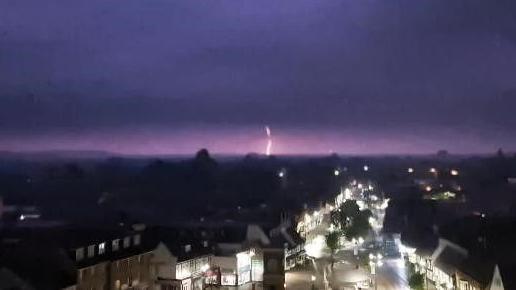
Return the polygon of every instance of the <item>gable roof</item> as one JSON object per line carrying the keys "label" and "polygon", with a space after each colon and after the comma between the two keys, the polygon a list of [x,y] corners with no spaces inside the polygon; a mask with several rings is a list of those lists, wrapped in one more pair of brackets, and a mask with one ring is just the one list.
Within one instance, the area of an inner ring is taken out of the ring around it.
{"label": "gable roof", "polygon": [[450,247],[445,247],[435,260],[434,265],[443,271],[450,275],[454,273],[455,269],[459,269],[462,263],[467,257],[461,252],[454,249]]}

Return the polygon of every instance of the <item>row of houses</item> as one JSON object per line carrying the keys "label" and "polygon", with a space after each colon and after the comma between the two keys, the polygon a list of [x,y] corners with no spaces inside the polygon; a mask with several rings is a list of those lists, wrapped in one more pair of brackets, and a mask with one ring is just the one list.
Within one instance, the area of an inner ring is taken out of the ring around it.
{"label": "row of houses", "polygon": [[0,289],[64,289],[71,290],[138,289],[195,290],[215,288],[222,289],[284,289],[284,257],[285,247],[295,246],[293,242],[295,238],[289,236],[283,225],[270,229],[265,229],[257,225],[221,225],[177,227],[172,228],[160,227],[147,228],[143,225],[135,225],[130,228],[78,228],[69,226],[34,228],[21,228],[1,229],[0,264]]}
{"label": "row of houses", "polygon": [[461,219],[453,222],[439,230],[433,237],[419,238],[418,240],[405,238],[400,248],[401,253],[412,265],[416,273],[422,274],[427,285],[433,285],[436,289],[483,290],[493,290],[516,289],[516,263],[514,247],[516,243],[516,236],[514,232],[516,228],[516,222],[511,219],[494,219],[490,221],[485,217],[480,216]]}

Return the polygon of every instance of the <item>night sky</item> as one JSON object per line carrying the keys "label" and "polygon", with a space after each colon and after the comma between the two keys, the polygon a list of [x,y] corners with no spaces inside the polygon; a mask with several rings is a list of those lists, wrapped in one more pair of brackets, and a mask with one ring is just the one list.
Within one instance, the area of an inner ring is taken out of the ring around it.
{"label": "night sky", "polygon": [[108,151],[140,154],[193,153],[202,146],[219,153],[263,152],[266,145],[265,125],[271,127],[274,142],[272,153],[423,153],[446,149],[456,153],[493,152],[498,148],[516,150],[516,0],[251,0],[87,0],[0,0],[0,150],[22,151],[59,149]]}

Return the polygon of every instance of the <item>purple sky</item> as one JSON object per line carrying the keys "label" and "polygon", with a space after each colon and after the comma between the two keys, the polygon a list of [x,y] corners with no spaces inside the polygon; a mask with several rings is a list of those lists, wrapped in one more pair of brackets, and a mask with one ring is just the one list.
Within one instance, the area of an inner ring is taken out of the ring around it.
{"label": "purple sky", "polygon": [[274,153],[409,153],[432,152],[445,148],[453,152],[493,152],[499,147],[515,150],[516,137],[516,2],[512,0],[355,0],[351,1],[275,0],[248,1],[192,0],[0,0],[0,150],[89,149],[141,154],[190,153],[202,147],[221,153],[263,152],[266,142],[263,127],[269,124],[274,134]]}

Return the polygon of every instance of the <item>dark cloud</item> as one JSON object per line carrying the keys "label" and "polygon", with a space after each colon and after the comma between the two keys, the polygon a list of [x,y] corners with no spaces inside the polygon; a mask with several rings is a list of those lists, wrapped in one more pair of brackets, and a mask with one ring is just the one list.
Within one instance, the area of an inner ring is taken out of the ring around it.
{"label": "dark cloud", "polygon": [[[17,138],[42,138],[49,134],[86,134],[93,132],[120,132],[134,128],[145,128],[158,132],[191,128],[259,128],[266,124],[292,132],[303,129],[309,134],[354,130],[379,136],[389,131],[402,136],[425,130],[430,132],[451,131],[481,139],[489,138],[489,145],[479,142],[478,150],[511,143],[509,136],[516,124],[516,119],[510,109],[516,106],[516,2],[509,0],[487,1],[483,0],[311,1],[183,1],[155,0],[27,1],[7,0],[0,3],[0,134],[11,139],[8,146],[13,146]],[[450,142],[441,139],[443,148]]]}

